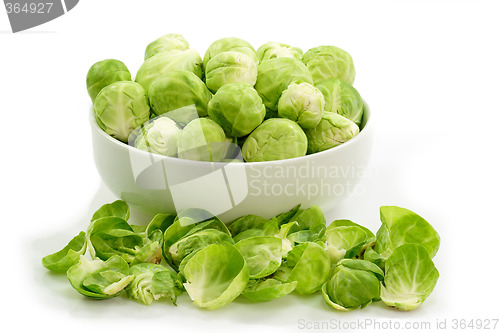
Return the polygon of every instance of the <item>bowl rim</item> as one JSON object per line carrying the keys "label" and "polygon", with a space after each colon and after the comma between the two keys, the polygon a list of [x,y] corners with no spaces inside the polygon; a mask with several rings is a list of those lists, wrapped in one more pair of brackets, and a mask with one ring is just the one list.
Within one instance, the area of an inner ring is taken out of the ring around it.
{"label": "bowl rim", "polygon": [[201,165],[225,166],[230,164],[234,165],[259,166],[269,166],[300,162],[302,160],[308,160],[314,157],[329,154],[334,154],[335,152],[344,150],[361,140],[366,136],[368,131],[371,127],[372,119],[371,111],[367,103],[363,99],[363,104],[364,108],[362,121],[364,121],[364,125],[357,135],[346,142],[332,148],[323,151],[308,155],[286,159],[269,161],[249,162],[238,163],[232,162],[215,162],[199,161],[184,159],[156,154],[155,153],[147,152],[127,144],[116,139],[109,135],[98,125],[96,120],[93,106],[91,106],[89,114],[89,120],[92,128],[96,130],[100,135],[113,144],[138,154],[143,154],[149,157],[152,153],[156,159],[168,160],[174,163]]}

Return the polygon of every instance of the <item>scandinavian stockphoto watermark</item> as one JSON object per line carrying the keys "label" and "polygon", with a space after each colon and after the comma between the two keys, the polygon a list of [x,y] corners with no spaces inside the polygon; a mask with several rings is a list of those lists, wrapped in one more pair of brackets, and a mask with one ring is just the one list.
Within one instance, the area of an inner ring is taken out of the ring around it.
{"label": "scandinavian stockphoto watermark", "polygon": [[78,4],[79,0],[4,0],[5,7],[13,33],[14,33],[32,28],[48,22],[65,14],[72,9]]}
{"label": "scandinavian stockphoto watermark", "polygon": [[[133,131],[129,138],[128,144],[150,152],[145,160],[143,151],[132,150],[130,154],[130,163],[136,186],[140,189],[154,190],[165,198],[169,207],[175,206],[177,212],[192,207],[203,208],[216,215],[222,214],[241,204],[246,200],[253,203],[256,197],[272,200],[283,200],[287,197],[302,203],[313,202],[323,198],[336,198],[337,202],[349,195],[361,196],[366,192],[365,183],[360,180],[375,176],[377,171],[351,158],[339,158],[334,161],[330,159],[304,159],[273,161],[269,163],[245,163],[240,146],[236,140],[229,138],[224,142],[205,142],[203,134],[190,139],[191,150],[178,152],[179,156],[194,161],[188,161],[177,158],[168,158],[157,154],[153,151],[168,143],[166,138],[155,138],[157,124],[163,123],[162,118],[167,117],[181,128],[193,123],[198,117],[196,106],[190,105],[177,110],[169,111],[167,115],[152,118],[145,124]],[[204,133],[201,127],[196,133]]]}

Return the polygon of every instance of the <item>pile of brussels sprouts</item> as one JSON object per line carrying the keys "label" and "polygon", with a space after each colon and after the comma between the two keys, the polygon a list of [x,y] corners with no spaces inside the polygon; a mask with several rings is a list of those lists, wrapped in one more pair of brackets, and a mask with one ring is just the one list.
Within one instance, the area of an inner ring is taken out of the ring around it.
{"label": "pile of brussels sprouts", "polygon": [[[432,226],[420,216],[406,209],[393,206],[380,207],[381,225],[376,235],[366,228],[348,220],[336,220],[327,225],[321,209],[317,205],[303,210],[299,206],[269,219],[254,215],[243,216],[226,226],[219,218],[202,209],[188,209],[176,215],[157,214],[146,227],[129,224],[129,206],[123,201],[119,200],[103,206],[93,215],[87,231],[79,234],[63,249],[42,259],[43,265],[50,270],[66,274],[73,288],[83,295],[96,299],[112,298],[123,292],[128,298],[147,305],[159,299],[169,300],[175,304],[178,296],[186,292],[197,307],[215,309],[224,306],[241,296],[253,302],[264,302],[279,298],[291,293],[302,295],[321,293],[327,305],[337,310],[346,311],[365,307],[373,302],[381,300],[389,306],[404,310],[414,310],[428,297],[437,282],[439,274],[431,259],[439,248],[440,238]],[[84,256],[87,249],[91,259]]]}
{"label": "pile of brussels sprouts", "polygon": [[247,41],[237,38],[223,38],[211,43],[202,59],[197,51],[189,48],[188,42],[179,34],[168,34],[157,39],[147,46],[143,63],[133,81],[129,69],[119,60],[109,59],[94,63],[87,75],[87,90],[92,100],[97,124],[112,137],[146,151],[162,155],[202,161],[233,161],[239,158],[247,162],[269,161],[299,157],[333,148],[347,141],[359,133],[364,105],[359,93],[353,86],[355,71],[352,58],[347,52],[334,46],[317,46],[304,53],[299,48],[276,42],[268,42],[255,50]]}

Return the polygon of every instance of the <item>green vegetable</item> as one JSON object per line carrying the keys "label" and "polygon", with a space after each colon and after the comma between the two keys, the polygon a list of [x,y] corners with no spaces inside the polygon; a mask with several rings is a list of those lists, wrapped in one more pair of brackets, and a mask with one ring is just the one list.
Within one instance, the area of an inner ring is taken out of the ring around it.
{"label": "green vegetable", "polygon": [[210,60],[217,55],[224,52],[230,51],[234,51],[242,53],[249,56],[257,65],[259,61],[256,53],[254,49],[251,44],[246,41],[239,38],[231,37],[226,37],[215,41],[209,46],[204,56],[203,61],[203,67],[206,69]]}
{"label": "green vegetable", "polygon": [[252,302],[265,302],[282,297],[293,292],[298,282],[294,281],[288,283],[284,283],[278,280],[271,278],[267,279],[255,280],[250,280],[247,286],[241,295]]}
{"label": "green vegetable", "polygon": [[86,81],[87,91],[93,103],[96,97],[103,88],[113,83],[120,81],[131,81],[131,75],[128,69],[124,63],[115,59],[107,59],[98,62],[92,65],[87,74]]}
{"label": "green vegetable", "polygon": [[261,63],[262,62],[271,59],[282,57],[287,57],[294,58],[298,60],[302,59],[303,52],[300,48],[294,47],[286,44],[275,42],[269,42],[260,46],[257,51],[257,55]]}
{"label": "green vegetable", "polygon": [[180,129],[174,121],[167,117],[157,117],[149,123],[143,126],[139,134],[135,140],[134,145],[135,147],[145,151],[166,156],[176,156],[177,152],[177,139],[181,131]]}
{"label": "green vegetable", "polygon": [[[165,230],[163,238],[163,254],[168,263],[177,268],[188,255],[199,250],[206,245],[226,241],[232,243],[230,239],[231,234],[225,224],[218,218],[206,210],[191,208],[183,211],[177,216],[172,224]],[[219,231],[229,236],[225,237],[217,233],[207,235],[201,234],[202,237],[188,238],[191,236],[208,230]],[[202,238],[204,243],[199,244],[195,243]],[[182,239],[189,239],[182,244]],[[175,261],[172,255],[176,256]],[[174,244],[178,244],[173,248]],[[178,263],[174,265],[174,261]],[[193,239],[195,242],[191,242]]]}
{"label": "green vegetable", "polygon": [[236,243],[235,246],[240,252],[244,258],[248,266],[250,279],[259,279],[268,276],[276,271],[280,267],[282,258],[282,241],[280,238],[269,236],[258,236],[243,239]]}
{"label": "green vegetable", "polygon": [[305,133],[307,137],[308,144],[307,151],[310,154],[320,152],[337,146],[351,139],[359,133],[359,127],[352,121],[340,115],[329,112],[324,112],[319,123],[315,128],[307,129]]}
{"label": "green vegetable", "polygon": [[314,205],[304,210],[298,210],[294,216],[289,220],[295,223],[290,226],[287,237],[290,240],[295,243],[301,243],[321,241],[325,239],[324,238],[326,227],[326,221],[323,213],[319,206]]}
{"label": "green vegetable", "polygon": [[309,71],[303,63],[295,58],[280,57],[265,61],[258,66],[257,71],[257,82],[256,80],[255,88],[261,97],[265,106],[272,111],[278,111],[278,103],[283,91],[293,82],[298,83],[305,82],[313,84],[313,80]]}
{"label": "green vegetable", "polygon": [[178,286],[179,282],[175,273],[160,265],[149,263],[141,263],[131,267],[129,273],[135,277],[126,288],[127,296],[132,299],[142,304],[149,305],[155,300],[162,298],[169,298],[176,306],[176,300],[182,291]]}
{"label": "green vegetable", "polygon": [[98,299],[103,299],[115,297],[133,280],[134,276],[129,274],[129,267],[126,261],[117,255],[111,257],[105,262],[99,259],[89,260],[83,256],[80,256],[80,262],[70,267],[67,272],[67,276],[73,288],[80,293],[85,296]]}
{"label": "green vegetable", "polygon": [[228,228],[232,235],[233,235],[233,239],[237,242],[242,239],[257,236],[273,236],[278,234],[279,230],[278,226],[275,221],[270,221],[260,216],[254,215],[245,215],[236,220],[229,224]]}
{"label": "green vegetable", "polygon": [[322,246],[311,242],[296,245],[288,254],[286,261],[275,274],[275,278],[283,282],[288,282],[297,281],[295,292],[302,295],[311,294],[320,289],[323,284],[327,281],[330,271],[330,263],[328,255]]}
{"label": "green vegetable", "polygon": [[203,161],[210,161],[214,162],[224,160],[227,149],[227,145],[226,136],[223,129],[213,120],[206,118],[199,118],[191,121],[183,129],[179,135],[177,140],[178,146],[178,157],[184,159]]}
{"label": "green vegetable", "polygon": [[187,106],[194,105],[197,111],[199,117],[207,116],[207,111],[208,103],[213,96],[200,78],[192,72],[183,70],[175,70],[177,71],[167,72],[151,83],[149,90],[149,99],[152,110],[156,115],[166,114],[170,117],[170,112]]}
{"label": "green vegetable", "polygon": [[158,54],[161,54],[171,52],[183,51],[189,49],[189,45],[182,35],[178,34],[167,34],[157,39],[149,44],[146,48],[145,52],[144,61]]}
{"label": "green vegetable", "polygon": [[355,70],[352,58],[351,58],[350,54],[343,50],[334,46],[318,46],[307,51],[303,56],[303,61],[310,71],[315,84],[324,80],[332,78],[337,78],[348,82],[348,83],[353,84],[355,76]]}
{"label": "green vegetable", "polygon": [[128,263],[134,264],[141,262],[146,262],[159,263],[161,259],[161,247],[162,239],[153,240],[149,238],[143,233],[137,233],[126,221],[119,217],[111,216],[105,216],[92,221],[87,231],[87,243],[89,247],[89,252],[92,258],[99,258],[105,260],[113,256],[117,255],[121,257]]}
{"label": "green vegetable", "polygon": [[292,158],[296,157],[305,156],[307,149],[307,138],[304,132],[298,124],[288,119],[268,119],[256,128],[246,139],[242,149],[242,154],[245,161],[250,162],[255,162],[277,160]]}
{"label": "green vegetable", "polygon": [[228,304],[243,292],[249,280],[249,274],[248,267],[243,257],[237,249],[232,245],[225,243],[223,244],[212,244],[202,249],[189,259],[182,272],[186,280],[184,287],[196,306],[212,310]]}
{"label": "green vegetable", "polygon": [[187,50],[175,52],[162,53],[145,60],[139,69],[136,76],[135,81],[142,85],[146,91],[149,91],[151,84],[159,77],[177,70],[183,70],[192,72],[202,79],[202,61],[198,51],[191,49],[187,49]]}
{"label": "green vegetable", "polygon": [[367,261],[356,259],[344,259],[339,261],[334,271],[331,279],[322,286],[322,294],[326,304],[337,310],[346,311],[358,308],[363,308],[375,301],[380,300],[380,283],[384,278],[384,273],[379,267],[372,263]]}
{"label": "green vegetable", "polygon": [[253,87],[244,83],[228,83],[218,90],[208,105],[208,114],[210,118],[219,124],[228,136],[235,137],[241,137],[247,135],[253,131],[257,126],[261,124],[265,116],[265,108],[259,95]]}
{"label": "green vegetable", "polygon": [[394,206],[382,206],[380,209],[380,217],[382,224],[376,234],[377,240],[374,249],[385,258],[388,258],[395,249],[404,244],[418,244],[424,246],[431,258],[435,256],[439,248],[440,242],[440,237],[434,228],[424,219],[415,213],[407,209]]}
{"label": "green vegetable", "polygon": [[363,250],[374,243],[375,237],[371,231],[349,220],[338,220],[331,223],[326,229],[326,236],[327,252],[329,253],[332,264],[336,264],[340,260],[344,258],[359,258]]}
{"label": "green vegetable", "polygon": [[415,309],[430,295],[434,288],[439,277],[439,273],[431,259],[427,250],[424,246],[413,243],[401,245],[395,249],[385,263],[385,278],[381,288],[381,299],[387,305],[406,311]]}
{"label": "green vegetable", "polygon": [[231,236],[224,232],[214,229],[206,229],[204,230],[200,230],[189,235],[183,237],[169,247],[168,252],[174,266],[174,267],[178,268],[182,261],[188,256],[195,253],[205,247],[211,244],[219,244],[225,242],[231,244],[235,244],[231,237]]}
{"label": "green vegetable", "polygon": [[254,86],[257,78],[257,63],[252,57],[243,53],[235,51],[227,51],[218,54],[211,58],[208,62],[205,69],[205,74],[206,86],[213,92],[217,92],[223,85],[231,83],[244,83]]}
{"label": "green vegetable", "polygon": [[94,112],[97,124],[108,134],[117,139],[123,142],[128,142],[129,136],[135,128],[140,126],[150,118],[150,110],[146,92],[141,85],[133,82],[122,81],[113,83],[103,88],[96,97],[94,103]]}
{"label": "green vegetable", "polygon": [[81,255],[85,254],[87,245],[86,242],[86,234],[82,231],[76,236],[61,250],[55,253],[46,256],[42,258],[42,263],[44,267],[52,271],[60,273],[65,273],[68,269],[79,261]]}
{"label": "green vegetable", "polygon": [[363,100],[357,90],[349,83],[338,79],[327,79],[329,80],[322,81],[316,84],[316,88],[318,88],[324,96],[325,100],[325,111],[339,114],[352,121],[360,127],[364,110]]}
{"label": "green vegetable", "polygon": [[91,218],[91,222],[103,217],[118,217],[126,221],[128,221],[130,214],[129,206],[125,201],[121,200],[117,200],[113,202],[102,206],[98,210],[94,212],[93,216]]}
{"label": "green vegetable", "polygon": [[321,119],[323,112],[325,101],[321,91],[305,81],[299,84],[291,83],[286,90],[284,90],[279,100],[278,107],[278,115],[281,117],[296,121],[303,129],[316,127]]}

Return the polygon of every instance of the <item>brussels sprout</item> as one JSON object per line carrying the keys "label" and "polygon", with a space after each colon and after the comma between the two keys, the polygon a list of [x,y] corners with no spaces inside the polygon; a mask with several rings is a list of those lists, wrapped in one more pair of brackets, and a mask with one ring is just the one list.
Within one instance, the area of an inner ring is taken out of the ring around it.
{"label": "brussels sprout", "polygon": [[267,279],[257,280],[250,280],[247,286],[241,295],[252,302],[265,302],[280,298],[292,292],[295,288],[298,282],[294,281],[287,283],[282,282],[272,278]]}
{"label": "brussels sprout", "polygon": [[232,245],[225,243],[223,244],[215,244],[209,245],[198,252],[188,260],[182,272],[186,280],[184,287],[191,298],[197,306],[211,310],[221,307],[229,303],[241,294],[245,288],[249,280],[249,274],[248,267],[243,257],[237,249]]}
{"label": "brussels sprout", "polygon": [[209,117],[221,126],[227,135],[235,137],[242,137],[252,132],[257,126],[261,124],[264,119],[265,113],[265,108],[260,97],[253,87],[244,83],[227,84],[218,90],[208,105],[208,111]]}
{"label": "brussels sprout", "polygon": [[92,221],[87,231],[87,242],[90,254],[93,259],[99,258],[105,260],[113,256],[117,255],[121,257],[128,263],[135,264],[141,262],[149,262],[158,263],[161,259],[161,239],[155,241],[148,238],[145,233],[138,234],[126,221],[119,217],[111,216],[105,216]]}
{"label": "brussels sprout", "polygon": [[375,264],[379,267],[384,270],[385,268],[385,263],[386,259],[374,250],[373,247],[367,247],[363,253],[362,251],[362,257],[361,259],[371,262]]}
{"label": "brussels sprout", "polygon": [[98,62],[92,65],[87,74],[86,80],[87,90],[93,103],[99,92],[105,87],[113,83],[120,81],[131,81],[131,75],[128,69],[124,63],[115,59],[107,59]]}
{"label": "brussels sprout", "polygon": [[168,34],[161,37],[150,43],[146,48],[145,52],[144,61],[158,54],[179,51],[183,51],[189,49],[189,45],[182,35],[178,34],[172,34]]}
{"label": "brussels sprout", "polygon": [[369,246],[374,244],[375,240],[375,237],[371,231],[349,220],[336,220],[329,225],[326,229],[326,244],[327,252],[329,253],[332,264],[336,264],[340,260],[344,258],[359,258],[363,250]]}
{"label": "brussels sprout", "polygon": [[174,266],[178,268],[182,260],[191,254],[193,254],[205,247],[211,244],[216,244],[226,242],[231,244],[235,244],[230,235],[224,232],[214,229],[204,229],[185,236],[170,246],[168,250],[169,257],[170,257]]}
{"label": "brussels sprout", "polygon": [[268,60],[259,65],[257,69],[257,80],[255,86],[255,88],[261,97],[265,106],[272,111],[278,111],[278,102],[283,91],[293,82],[299,83],[302,82],[313,84],[311,74],[304,64],[300,61],[294,58],[281,57]]}
{"label": "brussels sprout", "polygon": [[79,261],[81,255],[85,254],[87,245],[86,240],[86,234],[82,231],[76,236],[61,250],[55,253],[46,256],[42,258],[42,263],[44,267],[52,271],[61,273],[65,273],[68,269]]}
{"label": "brussels sprout", "polygon": [[289,220],[296,223],[290,227],[287,238],[295,243],[300,243],[322,241],[324,238],[326,227],[326,221],[323,212],[318,206],[314,205],[307,209],[303,210],[298,210],[296,214]]}
{"label": "brussels sprout", "polygon": [[286,261],[275,274],[275,278],[283,282],[288,282],[297,281],[295,292],[302,295],[311,294],[320,289],[323,284],[327,281],[330,271],[330,263],[328,255],[322,246],[311,242],[307,242],[296,246],[289,252]]}
{"label": "brussels sprout", "polygon": [[210,60],[217,55],[224,52],[231,51],[235,51],[248,55],[257,65],[259,62],[257,55],[254,49],[251,44],[246,41],[239,38],[231,37],[226,37],[215,41],[209,46],[204,56],[203,61],[203,67],[206,69]]}
{"label": "brussels sprout", "polygon": [[265,121],[260,125],[248,136],[243,145],[242,152],[243,158],[248,162],[253,162],[277,160],[292,158],[296,157],[305,156],[307,149],[307,138],[304,132],[298,124],[288,119],[283,119],[273,118]]}
{"label": "brussels sprout", "polygon": [[130,135],[134,129],[140,126],[150,118],[150,110],[146,91],[138,84],[133,82],[121,81],[109,85],[102,89],[94,101],[94,112],[97,124],[108,134],[117,139],[123,142],[127,142]]}
{"label": "brussels sprout", "polygon": [[212,95],[203,82],[198,76],[191,72],[182,70],[168,72],[157,79],[150,85],[149,94],[149,99],[152,110],[156,115],[160,115],[191,105],[195,105],[199,117],[207,116],[207,107]]}
{"label": "brussels sprout", "polygon": [[160,265],[149,263],[141,263],[131,267],[129,273],[135,277],[126,288],[127,296],[132,299],[142,304],[149,305],[155,300],[162,298],[169,298],[176,306],[176,299],[182,292],[176,284],[180,284],[175,273]]}
{"label": "brussels sprout", "polygon": [[257,236],[273,236],[277,234],[279,230],[277,223],[256,215],[246,215],[241,217],[229,224],[228,228],[236,243],[237,242],[245,238]]}
{"label": "brussels sprout", "polygon": [[298,84],[292,82],[282,94],[279,100],[278,107],[278,116],[295,121],[304,129],[316,127],[321,119],[323,112],[325,101],[322,92],[310,84],[305,82]]}
{"label": "brussels sprout", "polygon": [[249,56],[243,53],[235,51],[227,51],[215,55],[207,64],[205,70],[205,75],[206,85],[212,92],[216,92],[224,85],[230,83],[246,83],[254,87],[257,77],[257,62]]}
{"label": "brussels sprout", "polygon": [[113,202],[108,204],[106,204],[101,206],[98,210],[94,212],[93,216],[91,218],[91,222],[103,217],[118,217],[126,221],[128,221],[130,214],[129,206],[125,201],[121,200],[117,200]]}
{"label": "brussels sprout", "polygon": [[385,278],[381,288],[381,299],[387,305],[406,311],[415,309],[431,294],[436,284],[439,277],[439,273],[429,256],[429,253],[425,247],[414,243],[400,245],[395,249],[385,263]]}
{"label": "brussels sprout", "polygon": [[222,160],[225,156],[227,146],[226,137],[223,129],[213,120],[206,118],[200,118],[191,121],[181,132],[178,137],[178,158],[203,161],[211,161],[213,162]]}
{"label": "brussels sprout", "polygon": [[269,42],[260,46],[257,51],[257,55],[261,63],[262,62],[271,59],[275,58],[284,57],[296,58],[297,60],[301,60],[303,53],[301,49],[296,47],[291,46],[286,44],[275,42]]}
{"label": "brussels sprout", "polygon": [[308,143],[307,152],[309,154],[326,150],[337,146],[351,139],[359,133],[359,127],[352,121],[340,115],[329,112],[324,112],[322,118],[316,127],[305,131]]}
{"label": "brussels sprout", "polygon": [[360,126],[364,111],[364,106],[361,97],[356,89],[348,83],[339,79],[327,79],[329,80],[322,81],[316,84],[316,87],[321,91],[325,98],[325,111],[339,114],[349,119]]}
{"label": "brussels sprout", "polygon": [[276,271],[280,267],[282,258],[282,241],[280,238],[269,236],[257,236],[243,239],[235,244],[235,246],[241,253],[247,263],[249,270],[249,275],[250,279],[259,279],[268,276]]}
{"label": "brussels sprout", "polygon": [[174,267],[177,267],[174,264],[170,254],[170,247],[174,244],[185,238],[205,230],[214,230],[219,231],[231,236],[230,232],[224,223],[220,219],[204,209],[190,208],[192,209],[187,209],[178,214],[174,221],[165,231],[163,239],[163,253],[166,260]]}
{"label": "brussels sprout", "polygon": [[380,283],[384,278],[384,272],[377,266],[370,262],[358,259],[344,259],[339,261],[334,271],[331,279],[322,286],[322,294],[326,304],[337,310],[346,311],[365,307],[375,301],[380,300]]}
{"label": "brussels sprout", "polygon": [[395,249],[401,245],[410,243],[419,244],[425,247],[431,258],[437,253],[440,243],[440,237],[434,228],[424,219],[415,213],[407,209],[394,206],[382,206],[380,209],[380,217],[382,225],[377,232],[377,241],[373,249],[387,259]]}
{"label": "brussels sprout", "polygon": [[352,58],[348,52],[334,46],[318,46],[307,51],[303,56],[303,61],[311,72],[314,83],[317,83],[330,78],[337,78],[346,81],[351,84],[353,84],[355,76],[355,70]]}
{"label": "brussels sprout", "polygon": [[135,140],[134,145],[137,148],[146,151],[166,156],[175,156],[177,153],[177,139],[181,131],[180,129],[174,121],[167,117],[158,117],[149,123],[143,126],[139,135]]}
{"label": "brussels sprout", "polygon": [[178,70],[183,70],[192,72],[200,78],[202,78],[202,61],[198,51],[191,49],[177,52],[162,53],[145,60],[139,69],[136,76],[135,81],[142,85],[147,91],[149,91],[151,84],[158,78],[168,73]]}
{"label": "brussels sprout", "polygon": [[89,297],[99,299],[105,299],[115,297],[133,280],[134,276],[129,274],[129,267],[126,261],[117,255],[111,257],[105,262],[99,259],[89,260],[83,256],[80,256],[80,262],[70,267],[67,271],[67,276],[73,288],[83,295]]}

